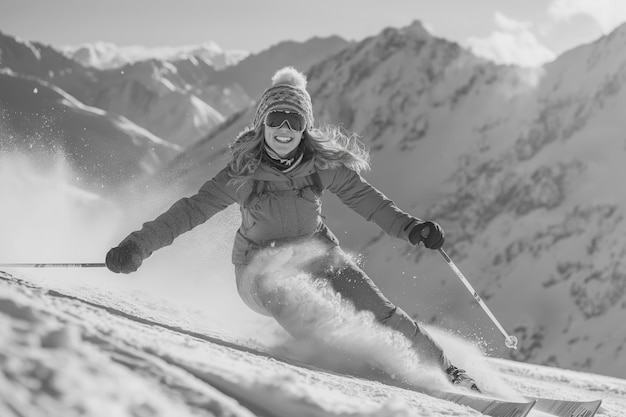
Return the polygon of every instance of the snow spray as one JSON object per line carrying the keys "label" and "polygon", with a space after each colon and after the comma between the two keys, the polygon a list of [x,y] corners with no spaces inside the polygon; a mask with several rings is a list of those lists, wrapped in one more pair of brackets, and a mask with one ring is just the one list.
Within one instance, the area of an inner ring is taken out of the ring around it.
{"label": "snow spray", "polygon": [[[276,296],[275,302],[281,303],[281,326],[294,337],[290,337],[283,332],[283,338],[277,339],[270,349],[276,355],[305,363],[335,372],[350,374],[359,377],[379,379],[384,381],[390,378],[417,387],[450,390],[451,386],[441,370],[422,363],[419,354],[402,334],[379,323],[371,312],[356,310],[352,304],[341,297],[332,287],[327,277],[317,277],[303,271],[306,264],[324,254],[328,248],[314,241],[275,248],[266,249],[258,254],[250,266],[262,279],[258,284],[263,291],[272,291]],[[454,364],[468,370],[484,388],[514,400],[519,397],[489,364],[482,351],[472,343],[441,329],[421,324],[442,347]]]}
{"label": "snow spray", "polygon": [[[145,222],[154,218],[182,196],[183,191],[174,189],[154,189],[149,196],[125,193],[123,200],[117,198],[114,189],[105,195],[86,190],[62,152],[48,154],[0,151],[0,263],[44,265],[71,262],[101,264],[108,250]],[[238,212],[235,207],[217,215],[205,224],[178,238],[174,244],[160,250],[147,259],[138,271],[129,275],[115,274],[104,268],[32,268],[16,270],[20,277],[66,293],[79,293],[90,299],[105,298],[111,303],[132,307],[137,314],[162,318],[169,323],[191,325],[195,331],[218,332],[231,339],[249,338],[253,329],[263,328],[269,320],[249,311],[240,300],[235,288],[234,269],[230,261],[232,241],[240,220]],[[1,268],[19,267],[15,265]]]}
{"label": "snow spray", "polygon": [[442,371],[424,365],[411,343],[401,333],[381,325],[370,311],[357,311],[351,303],[343,299],[331,286],[327,278],[317,277],[302,271],[301,266],[322,255],[328,248],[314,241],[264,250],[258,255],[250,266],[262,280],[258,283],[264,291],[272,291],[276,298],[272,302],[280,303],[281,307],[279,322],[296,339],[287,339],[272,348],[274,353],[333,371],[353,374],[357,376],[370,377],[380,372],[416,386],[445,388],[449,385]]}
{"label": "snow spray", "polygon": [[0,252],[2,256],[0,262],[29,262],[41,264],[55,262],[59,260],[66,262],[102,262],[104,258],[102,254],[106,246],[106,239],[110,238],[111,226],[122,216],[111,203],[95,193],[86,191],[75,184],[75,175],[62,154],[44,156],[35,154],[28,155],[16,153],[0,153],[0,195],[2,199],[0,210]]}

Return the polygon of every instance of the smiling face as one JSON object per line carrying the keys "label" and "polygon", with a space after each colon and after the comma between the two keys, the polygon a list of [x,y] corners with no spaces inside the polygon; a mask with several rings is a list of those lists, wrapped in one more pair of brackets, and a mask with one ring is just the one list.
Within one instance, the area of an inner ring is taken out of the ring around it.
{"label": "smiling face", "polygon": [[287,123],[283,123],[280,127],[275,128],[264,125],[264,131],[265,141],[268,146],[281,157],[285,157],[297,148],[302,140],[303,132],[292,130]]}

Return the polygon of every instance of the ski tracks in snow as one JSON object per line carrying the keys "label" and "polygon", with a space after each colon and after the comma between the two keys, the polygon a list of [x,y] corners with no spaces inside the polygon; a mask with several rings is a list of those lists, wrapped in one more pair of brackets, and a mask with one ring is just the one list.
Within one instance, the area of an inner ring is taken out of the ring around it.
{"label": "ski tracks in snow", "polygon": [[[0,272],[0,362],[0,415],[37,417],[50,415],[111,417],[118,416],[180,416],[345,417],[468,416],[481,414],[471,409],[409,390],[311,368],[213,336],[173,326],[137,315],[140,309],[135,306],[113,307],[100,296],[96,302],[42,288]],[[610,394],[611,398],[605,401],[598,417],[623,417],[626,413],[626,382],[618,379],[546,368],[500,360],[493,360],[506,380],[528,395],[569,397],[578,392],[580,397]]]}
{"label": "ski tracks in snow", "polygon": [[0,313],[10,318],[1,331],[8,342],[0,351],[3,374],[0,379],[3,394],[0,411],[3,416],[87,415],[92,416],[255,416],[275,417],[306,416],[317,417],[440,416],[481,415],[474,410],[411,391],[374,382],[297,366],[263,353],[209,336],[162,324],[53,290],[46,290],[0,272]]}

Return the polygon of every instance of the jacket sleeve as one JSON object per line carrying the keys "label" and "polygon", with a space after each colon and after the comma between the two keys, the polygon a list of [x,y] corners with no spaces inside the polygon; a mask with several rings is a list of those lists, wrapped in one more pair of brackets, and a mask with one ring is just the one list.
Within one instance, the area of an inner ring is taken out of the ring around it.
{"label": "jacket sleeve", "polygon": [[342,167],[319,172],[324,187],[336,194],[342,202],[369,221],[372,221],[389,235],[409,242],[409,234],[414,225],[421,221],[399,209],[395,203],[370,184],[358,173],[348,168]]}
{"label": "jacket sleeve", "polygon": [[165,212],[153,220],[145,223],[141,229],[130,234],[122,243],[130,240],[136,243],[142,251],[144,259],[156,250],[171,244],[175,238],[184,233],[205,222],[214,215],[237,201],[235,191],[228,183],[230,179],[229,169],[225,168],[212,179],[206,182],[195,195],[178,200]]}

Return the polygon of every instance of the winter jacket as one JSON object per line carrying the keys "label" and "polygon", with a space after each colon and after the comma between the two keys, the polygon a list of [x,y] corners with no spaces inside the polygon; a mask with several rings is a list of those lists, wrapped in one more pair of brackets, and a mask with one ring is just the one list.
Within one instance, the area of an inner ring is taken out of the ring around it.
{"label": "winter jacket", "polygon": [[176,237],[205,222],[215,214],[234,203],[238,203],[241,213],[241,225],[236,234],[232,254],[232,262],[237,265],[249,263],[253,255],[261,248],[316,235],[326,239],[332,247],[338,245],[337,239],[323,222],[321,214],[321,192],[326,189],[337,195],[342,202],[369,221],[373,221],[389,235],[408,241],[412,226],[419,220],[403,212],[389,199],[363,179],[358,173],[344,166],[326,169],[317,169],[314,155],[290,172],[284,173],[266,163],[261,163],[252,180],[240,187],[230,182],[231,178],[229,167],[225,168],[212,179],[206,182],[194,196],[180,199],[165,212],[154,220],[144,224],[141,230],[132,233],[125,240],[132,240],[141,248],[144,258],[156,250],[172,243]]}

